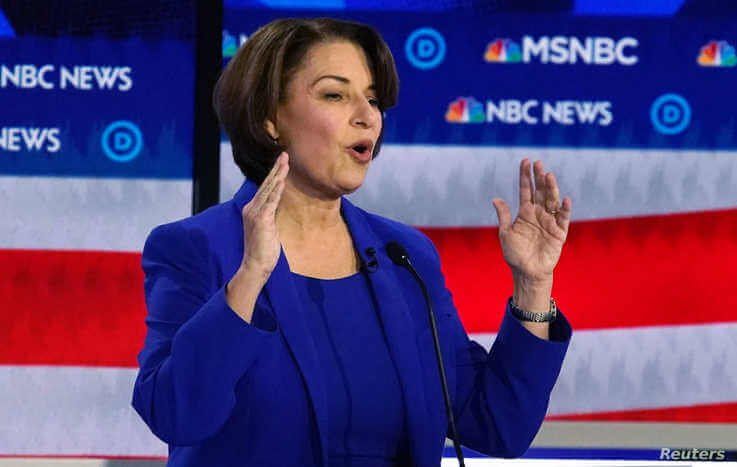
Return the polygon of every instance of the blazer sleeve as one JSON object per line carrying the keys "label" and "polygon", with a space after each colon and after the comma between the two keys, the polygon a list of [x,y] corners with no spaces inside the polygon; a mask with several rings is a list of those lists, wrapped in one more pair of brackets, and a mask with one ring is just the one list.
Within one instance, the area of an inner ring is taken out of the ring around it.
{"label": "blazer sleeve", "polygon": [[461,322],[440,268],[440,259],[436,249],[428,238],[437,263],[437,275],[433,300],[439,304],[439,312],[449,317],[456,360],[455,364],[456,374],[453,408],[455,420],[461,443],[484,454],[496,457],[519,457],[527,450],[538,432],[548,408],[550,395],[560,372],[572,333],[571,326],[561,310],[550,328],[550,340],[541,339],[530,332],[512,314],[507,304],[500,328],[489,352],[476,342],[469,338]]}
{"label": "blazer sleeve", "polygon": [[196,247],[188,231],[175,223],[156,227],[148,236],[142,254],[142,266],[145,275],[144,288],[147,311],[145,322],[147,331],[143,348],[138,356],[139,370],[134,385],[132,405],[155,435],[170,445],[193,445],[215,434],[227,420],[235,404],[235,386],[253,364],[260,352],[276,334],[276,322],[269,323],[262,329],[246,322],[229,307],[225,299],[225,284],[215,289],[205,246]]}

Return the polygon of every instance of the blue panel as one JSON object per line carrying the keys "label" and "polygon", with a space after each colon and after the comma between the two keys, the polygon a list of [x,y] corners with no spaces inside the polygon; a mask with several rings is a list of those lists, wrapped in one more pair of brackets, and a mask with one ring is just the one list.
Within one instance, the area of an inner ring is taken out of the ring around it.
{"label": "blue panel", "polygon": [[289,0],[261,0],[261,3],[268,8],[294,8],[317,9],[344,9],[346,5],[344,0],[303,0],[299,1]]}
{"label": "blue panel", "polygon": [[[363,11],[360,15],[347,12],[335,15],[375,25],[392,49],[401,81],[399,105],[386,113],[385,142],[412,144],[457,144],[523,146],[732,149],[737,147],[737,128],[732,105],[737,101],[737,59],[735,52],[737,25],[734,21],[679,18],[618,18],[536,15],[396,14]],[[277,17],[272,11],[230,11],[225,20],[225,28],[235,37],[251,34],[256,28]],[[315,16],[305,11],[278,12],[278,16]]]}
{"label": "blue panel", "polygon": [[675,14],[684,2],[684,0],[649,0],[645,1],[639,0],[575,0],[574,13],[584,15],[671,15]]}
{"label": "blue panel", "polygon": [[9,41],[0,41],[0,97],[6,110],[0,116],[0,174],[29,175],[169,178],[192,179],[193,98],[194,82],[192,62],[194,54],[190,43],[182,41],[117,40],[73,38],[56,39],[28,37]]}
{"label": "blue panel", "polygon": [[15,37],[15,33],[10,23],[1,9],[0,12],[0,38],[9,37]]}

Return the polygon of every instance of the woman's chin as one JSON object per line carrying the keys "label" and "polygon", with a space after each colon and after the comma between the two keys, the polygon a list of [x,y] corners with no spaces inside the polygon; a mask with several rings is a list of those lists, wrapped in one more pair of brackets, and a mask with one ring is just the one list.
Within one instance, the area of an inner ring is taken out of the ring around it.
{"label": "woman's chin", "polygon": [[354,192],[361,187],[365,179],[364,173],[360,176],[349,176],[339,180],[338,185],[343,194],[349,194]]}
{"label": "woman's chin", "polygon": [[345,196],[352,193],[359,189],[362,184],[363,183],[358,183],[360,184],[348,185],[341,185],[341,190]]}

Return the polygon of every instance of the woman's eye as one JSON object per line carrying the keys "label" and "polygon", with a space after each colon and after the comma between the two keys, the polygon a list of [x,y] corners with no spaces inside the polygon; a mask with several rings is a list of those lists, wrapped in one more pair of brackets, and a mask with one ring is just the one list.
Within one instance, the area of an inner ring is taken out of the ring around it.
{"label": "woman's eye", "polygon": [[378,99],[372,98],[370,98],[369,101],[370,105],[375,106],[373,107],[377,107],[379,106],[379,102]]}
{"label": "woman's eye", "polygon": [[328,99],[334,100],[338,100],[343,97],[339,94],[335,93],[328,93],[324,96]]}

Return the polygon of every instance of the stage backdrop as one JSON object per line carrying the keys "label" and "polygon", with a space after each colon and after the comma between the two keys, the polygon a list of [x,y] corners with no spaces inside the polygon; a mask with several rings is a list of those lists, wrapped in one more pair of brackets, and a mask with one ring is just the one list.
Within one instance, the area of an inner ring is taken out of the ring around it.
{"label": "stage backdrop", "polygon": [[[737,295],[731,287],[737,274],[737,141],[734,116],[737,30],[733,17],[705,15],[694,1],[549,0],[546,10],[530,14],[510,12],[535,1],[422,1],[314,0],[306,2],[228,0],[223,35],[224,63],[257,27],[276,17],[331,15],[368,22],[381,31],[394,53],[401,80],[400,104],[386,114],[385,145],[362,188],[351,197],[360,207],[422,228],[436,244],[463,323],[473,339],[490,346],[512,284],[499,250],[491,197],[500,196],[516,206],[516,171],[521,157],[541,158],[558,176],[564,194],[574,199],[574,224],[556,275],[554,295],[576,330],[544,427],[525,457],[654,458],[661,447],[734,448],[737,437]],[[0,228],[0,457],[34,457],[30,465],[53,465],[36,458],[115,458],[95,465],[122,463],[124,459],[155,458],[163,465],[167,447],[150,432],[129,404],[145,329],[140,249],[151,227],[191,214],[194,77],[193,21],[191,3],[178,0],[130,0],[109,2],[102,13],[88,0],[2,2],[0,6],[0,212],[5,216]],[[221,200],[229,199],[243,180],[223,139]],[[291,3],[326,8],[292,11],[272,8]],[[588,16],[626,4],[621,16]]]}
{"label": "stage backdrop", "polygon": [[166,451],[130,406],[138,352],[143,344],[145,312],[140,254],[147,234],[155,225],[191,215],[195,63],[193,2],[175,0],[128,0],[112,2],[27,0],[8,3],[0,12],[0,214],[0,344],[0,456],[161,456]]}
{"label": "stage backdrop", "polygon": [[[639,17],[592,17],[561,13],[536,14],[393,11],[352,11],[348,9],[330,15],[369,23],[379,30],[393,51],[401,83],[398,105],[386,113],[383,152],[372,162],[365,184],[349,198],[365,209],[422,228],[439,248],[448,283],[464,325],[473,338],[489,347],[497,330],[513,283],[499,248],[492,198],[498,196],[517,206],[518,164],[523,157],[542,160],[558,177],[562,193],[573,198],[574,223],[555,277],[554,295],[575,329],[569,353],[550,402],[549,415],[528,456],[654,458],[664,446],[735,448],[737,437],[737,296],[737,144],[736,123],[737,29],[733,18],[714,19],[679,16]],[[321,16],[326,12],[297,10],[276,12],[244,7],[230,9],[226,15],[223,50],[226,61],[261,24],[281,16]],[[221,200],[229,199],[244,179],[232,160],[231,144],[223,138],[221,154]]]}

